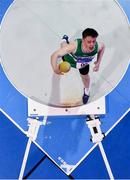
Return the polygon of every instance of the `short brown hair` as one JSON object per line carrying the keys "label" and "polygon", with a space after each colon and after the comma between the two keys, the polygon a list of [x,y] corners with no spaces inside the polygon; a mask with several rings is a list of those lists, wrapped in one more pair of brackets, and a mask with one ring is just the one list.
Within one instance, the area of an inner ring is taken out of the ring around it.
{"label": "short brown hair", "polygon": [[82,38],[86,38],[87,36],[91,36],[95,38],[96,37],[98,37],[98,33],[95,29],[89,28],[85,29],[82,33]]}

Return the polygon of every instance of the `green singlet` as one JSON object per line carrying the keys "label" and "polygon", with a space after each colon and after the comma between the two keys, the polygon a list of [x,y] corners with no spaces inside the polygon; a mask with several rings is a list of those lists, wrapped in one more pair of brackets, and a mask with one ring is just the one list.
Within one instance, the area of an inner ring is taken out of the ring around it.
{"label": "green singlet", "polygon": [[86,64],[84,63],[88,64],[90,63],[98,52],[98,43],[96,42],[94,49],[91,53],[84,53],[82,50],[82,39],[78,39],[76,40],[77,42],[77,48],[75,52],[75,53],[68,54],[62,57],[64,62],[65,61],[66,61],[70,63],[71,65],[71,67],[77,68],[77,64],[79,61],[81,65],[81,63]]}

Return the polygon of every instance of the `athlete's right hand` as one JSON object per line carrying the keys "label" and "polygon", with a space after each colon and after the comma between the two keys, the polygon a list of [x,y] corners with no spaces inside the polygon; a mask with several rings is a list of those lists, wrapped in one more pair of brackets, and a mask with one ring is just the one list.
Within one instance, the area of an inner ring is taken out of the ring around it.
{"label": "athlete's right hand", "polygon": [[60,71],[59,66],[58,64],[54,69],[53,69],[56,74],[60,75],[64,75],[64,73]]}

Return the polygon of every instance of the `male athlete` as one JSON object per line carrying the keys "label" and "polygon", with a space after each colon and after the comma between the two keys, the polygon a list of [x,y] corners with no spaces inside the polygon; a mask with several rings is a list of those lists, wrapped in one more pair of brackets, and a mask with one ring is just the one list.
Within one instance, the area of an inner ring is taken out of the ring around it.
{"label": "male athlete", "polygon": [[83,100],[83,104],[86,104],[88,101],[90,94],[90,86],[89,65],[93,60],[96,54],[97,54],[97,58],[95,62],[94,63],[95,65],[93,69],[95,72],[99,70],[100,65],[104,51],[105,47],[106,46],[102,43],[98,44],[96,40],[97,40],[98,34],[96,30],[91,28],[86,28],[82,33],[82,39],[76,39],[75,41],[69,42],[68,37],[69,36],[64,35],[63,38],[64,42],[62,42],[61,47],[51,55],[51,63],[53,70],[56,74],[62,75],[64,73],[60,72],[59,65],[57,62],[58,58],[61,57],[62,57],[63,61],[66,61],[70,63],[71,65],[71,67],[79,69],[80,74],[84,85],[84,91],[82,99]]}

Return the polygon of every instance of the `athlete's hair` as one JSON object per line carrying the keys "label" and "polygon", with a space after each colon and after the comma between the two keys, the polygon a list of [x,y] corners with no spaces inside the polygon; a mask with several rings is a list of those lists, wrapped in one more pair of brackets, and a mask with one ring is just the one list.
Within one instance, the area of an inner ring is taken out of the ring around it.
{"label": "athlete's hair", "polygon": [[98,33],[95,29],[89,28],[85,29],[82,33],[82,38],[86,38],[88,36],[94,37],[92,38],[98,37]]}

